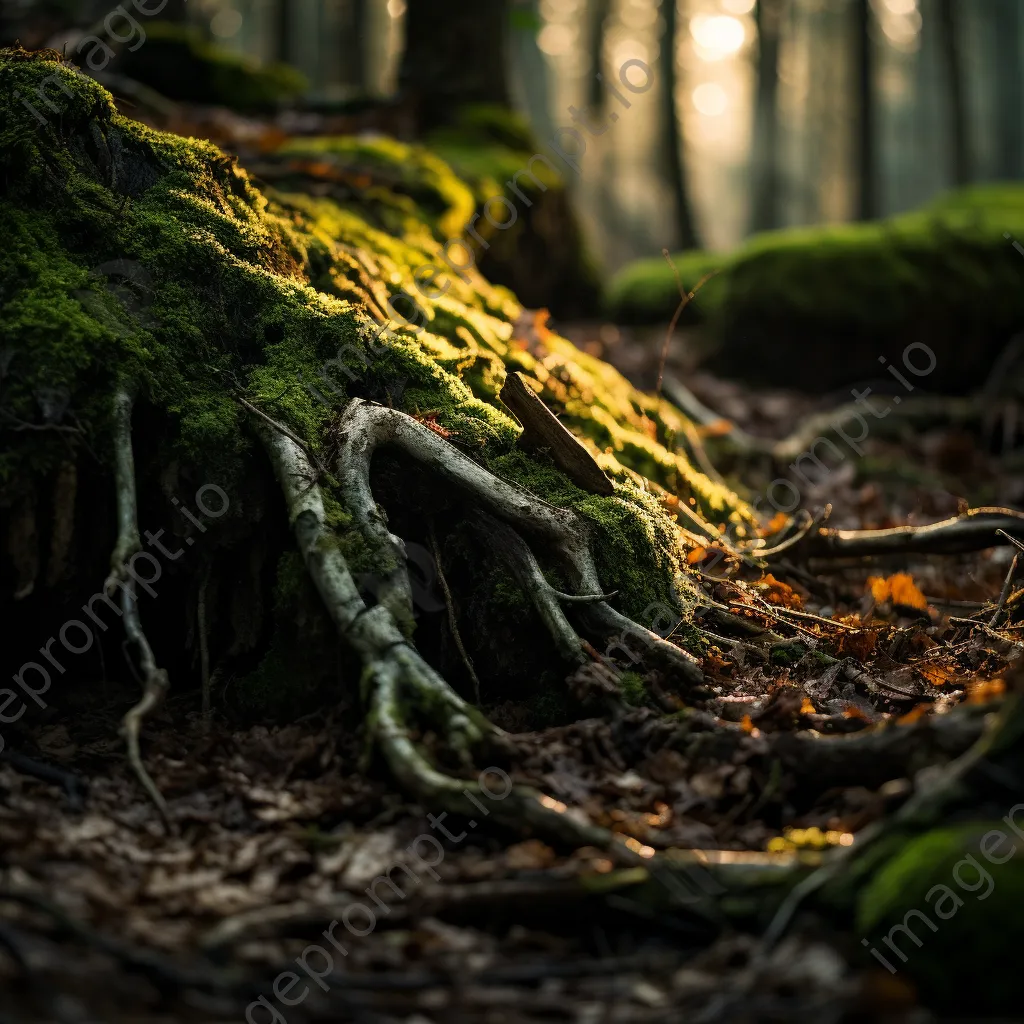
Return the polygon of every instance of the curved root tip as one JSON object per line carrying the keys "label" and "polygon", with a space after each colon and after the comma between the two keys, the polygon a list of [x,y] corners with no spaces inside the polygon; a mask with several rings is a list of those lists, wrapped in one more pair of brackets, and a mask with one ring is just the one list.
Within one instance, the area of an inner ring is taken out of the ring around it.
{"label": "curved root tip", "polygon": [[142,721],[162,700],[169,686],[169,679],[165,670],[157,670],[154,676],[148,678],[142,699],[125,714],[122,723],[122,730],[126,740],[129,762],[138,780],[156,807],[167,830],[172,834],[176,831],[166,801],[146,769],[142,760],[140,746],[140,733]]}

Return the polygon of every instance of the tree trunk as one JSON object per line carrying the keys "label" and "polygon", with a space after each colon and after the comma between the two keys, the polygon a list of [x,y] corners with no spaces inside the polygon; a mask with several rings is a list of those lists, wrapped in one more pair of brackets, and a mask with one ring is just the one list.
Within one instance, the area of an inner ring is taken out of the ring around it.
{"label": "tree trunk", "polygon": [[856,198],[855,211],[857,220],[869,220],[878,215],[876,187],[875,133],[874,62],[872,50],[870,0],[854,0],[852,29],[855,109],[854,147],[856,166]]}
{"label": "tree trunk", "polygon": [[757,85],[755,116],[753,164],[754,182],[751,227],[754,232],[777,228],[779,220],[779,183],[777,146],[778,128],[777,106],[779,45],[783,6],[782,0],[758,0],[755,11],[758,36]]}
{"label": "tree trunk", "polygon": [[947,138],[950,179],[958,186],[966,184],[971,180],[971,162],[966,113],[966,99],[960,38],[962,27],[961,16],[952,0],[938,0],[938,28],[947,92]]}
{"label": "tree trunk", "polygon": [[350,0],[350,19],[349,24],[351,37],[347,55],[350,65],[346,77],[353,85],[360,97],[368,92],[367,39],[370,22],[367,0]]}
{"label": "tree trunk", "polygon": [[405,20],[405,45],[399,73],[399,93],[412,107],[419,132],[423,133],[451,121],[458,107],[469,104],[511,105],[505,59],[510,15],[508,0],[449,0],[440,14],[436,0],[409,0]]}
{"label": "tree trunk", "polygon": [[588,107],[593,115],[600,115],[604,108],[607,93],[603,80],[597,76],[603,73],[603,51],[610,8],[610,0],[592,0],[589,10],[589,50],[590,62],[588,84]]}
{"label": "tree trunk", "polygon": [[546,58],[538,47],[537,36],[542,24],[537,0],[521,0],[513,12],[511,38],[517,98],[526,112],[535,137],[546,141],[553,136],[555,128],[551,112],[550,76]]}
{"label": "tree trunk", "polygon": [[667,177],[675,208],[675,230],[676,242],[681,249],[700,248],[700,241],[691,206],[683,151],[684,143],[680,117],[676,103],[677,67],[675,50],[678,24],[677,11],[678,0],[662,0],[661,6],[663,23],[660,45],[660,64],[662,71],[662,85],[660,99],[660,138],[664,148]]}

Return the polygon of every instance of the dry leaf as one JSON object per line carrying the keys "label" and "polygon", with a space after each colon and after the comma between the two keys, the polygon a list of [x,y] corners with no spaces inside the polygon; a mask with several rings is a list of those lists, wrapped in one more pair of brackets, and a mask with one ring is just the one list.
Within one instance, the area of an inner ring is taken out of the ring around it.
{"label": "dry leaf", "polygon": [[871,654],[876,646],[878,634],[873,631],[865,631],[855,632],[845,632],[841,635],[838,646],[838,652],[841,657],[851,657],[861,662],[865,661]]}
{"label": "dry leaf", "polygon": [[896,605],[928,613],[927,601],[908,573],[897,573],[887,578],[879,577],[869,577],[867,583],[875,603],[880,605],[889,602]]}
{"label": "dry leaf", "polygon": [[763,595],[770,603],[784,607],[799,610],[803,607],[802,599],[793,590],[788,584],[778,580],[771,574],[767,574],[763,579],[756,584],[759,589],[763,589]]}
{"label": "dry leaf", "polygon": [[955,683],[959,681],[957,674],[953,669],[932,663],[924,663],[915,666],[917,672],[925,681],[934,686],[941,686],[951,682]]}

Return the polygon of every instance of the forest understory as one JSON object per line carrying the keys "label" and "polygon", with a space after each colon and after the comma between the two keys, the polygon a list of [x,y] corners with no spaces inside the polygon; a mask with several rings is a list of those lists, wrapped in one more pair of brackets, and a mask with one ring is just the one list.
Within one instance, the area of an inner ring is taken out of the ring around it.
{"label": "forest understory", "polygon": [[[12,584],[3,597],[7,642],[19,664],[98,587],[117,616],[5,734],[0,776],[0,1021],[483,1021],[930,1021],[1009,1012],[1015,978],[995,968],[1021,890],[1020,632],[1024,480],[1016,345],[974,395],[893,395],[889,413],[846,408],[849,399],[751,388],[693,371],[694,331],[645,332],[600,322],[554,324],[475,271],[451,275],[451,292],[417,303],[430,330],[374,333],[423,260],[438,264],[447,223],[474,211],[474,194],[432,155],[385,139],[275,139],[252,178],[215,147],[128,122],[104,90],[70,71],[59,54],[6,50],[1,71],[28,90],[46,73],[65,83],[43,132],[12,99],[3,106],[2,223],[16,257],[4,263],[1,514]],[[984,898],[968,896],[890,972],[867,952],[1005,818],[1010,849]],[[156,595],[126,568],[160,525],[182,544]],[[785,514],[746,497],[766,493],[809,452],[814,470]],[[823,464],[819,442],[858,422],[869,429]],[[349,379],[329,399],[306,386],[330,362]]]}
{"label": "forest understory", "polygon": [[[202,715],[196,691],[171,695],[145,724],[146,764],[165,799],[176,834],[169,836],[126,763],[116,729],[135,696],[113,685],[104,702],[57,715],[35,734],[34,764],[3,764],[0,828],[5,855],[4,972],[17,995],[0,1018],[111,1021],[234,1020],[261,995],[273,999],[273,979],[316,941],[333,951],[335,973],[324,974],[301,1005],[275,1010],[288,1020],[669,1021],[975,1019],[972,1015],[940,1016],[920,1007],[913,981],[875,966],[816,913],[804,913],[773,948],[760,937],[779,901],[741,906],[759,871],[778,874],[844,844],[898,810],[938,763],[966,753],[1015,680],[1023,591],[1004,594],[997,625],[990,627],[1014,549],[825,562],[801,557],[798,546],[784,569],[743,591],[727,581],[762,576],[733,562],[710,591],[731,611],[715,625],[683,743],[670,713],[684,705],[659,674],[619,655],[617,667],[592,664],[565,679],[580,705],[621,693],[623,671],[631,672],[629,702],[612,699],[612,713],[537,730],[516,702],[487,703],[487,662],[477,659],[485,714],[512,734],[502,772],[585,812],[589,819],[655,850],[696,848],[738,871],[739,892],[728,893],[729,875],[695,875],[679,901],[670,887],[590,846],[571,850],[455,816],[432,818],[364,758],[358,693],[282,727],[241,727],[227,686],[212,717]],[[986,493],[994,506],[1019,504],[1024,486],[1013,443],[1003,451],[1009,406],[981,433],[943,427],[867,441],[865,455],[836,469],[815,499],[832,503],[832,520],[849,530],[956,516],[959,493]],[[692,393],[750,435],[778,441],[794,432],[822,403],[794,393],[754,391],[700,373],[691,379]],[[611,325],[566,325],[566,334],[630,372],[641,386],[657,373],[658,346]],[[324,928],[359,901],[377,911],[369,935],[344,935],[344,957],[322,938]],[[738,922],[715,920],[692,896],[706,893],[738,904]],[[402,894],[378,886],[386,910],[366,897],[373,880],[400,862],[415,870],[392,872]],[[423,631],[451,631],[443,594],[419,622]],[[824,639],[857,661],[857,671],[813,653]],[[747,462],[744,480],[754,491],[768,482],[766,467]],[[424,833],[441,840],[443,851],[422,840],[411,860],[405,850]],[[328,967],[310,954],[313,975]],[[252,1020],[275,1019],[259,1006]]]}

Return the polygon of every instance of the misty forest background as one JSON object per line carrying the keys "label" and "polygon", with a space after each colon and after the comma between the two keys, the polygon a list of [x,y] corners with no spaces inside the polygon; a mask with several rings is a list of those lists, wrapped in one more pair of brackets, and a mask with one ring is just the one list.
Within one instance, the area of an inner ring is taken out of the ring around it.
{"label": "misty forest background", "polygon": [[[658,68],[650,102],[636,102],[611,131],[589,139],[580,176],[569,175],[594,256],[607,274],[634,258],[695,246],[727,250],[755,230],[886,216],[919,206],[944,189],[972,182],[1019,179],[1024,169],[1024,110],[1022,106],[1024,7],[1016,0],[760,0],[679,0],[673,11],[657,0],[523,0],[502,6],[512,102],[527,115],[537,139],[548,140],[556,126],[571,124],[570,107],[601,112],[609,102],[597,72],[614,75],[626,60],[638,58]],[[218,45],[265,64],[281,60],[302,71],[308,82],[301,106],[318,111],[343,110],[365,98],[396,95],[407,11],[401,0],[171,0],[159,17],[189,22]],[[30,47],[72,44],[112,8],[105,0],[69,3],[6,0],[1,35]]]}

